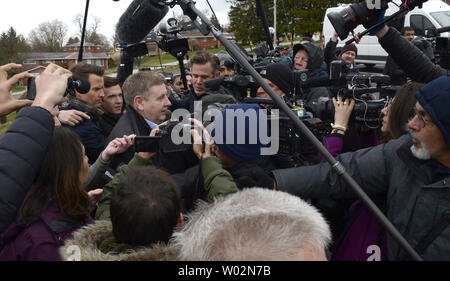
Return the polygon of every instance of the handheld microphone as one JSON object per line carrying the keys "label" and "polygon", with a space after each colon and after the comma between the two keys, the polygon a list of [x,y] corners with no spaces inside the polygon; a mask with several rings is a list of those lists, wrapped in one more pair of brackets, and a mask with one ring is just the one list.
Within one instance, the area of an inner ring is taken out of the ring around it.
{"label": "handheld microphone", "polygon": [[120,18],[116,28],[116,32],[121,42],[132,43],[140,42],[150,31],[153,28],[161,21],[168,12],[169,8],[161,1],[157,0],[134,0]]}
{"label": "handheld microphone", "polygon": [[89,92],[90,90],[90,84],[88,80],[83,78],[81,78],[78,80],[73,80],[72,78],[68,78],[67,88],[70,89],[75,89],[78,93],[83,94],[85,94]]}

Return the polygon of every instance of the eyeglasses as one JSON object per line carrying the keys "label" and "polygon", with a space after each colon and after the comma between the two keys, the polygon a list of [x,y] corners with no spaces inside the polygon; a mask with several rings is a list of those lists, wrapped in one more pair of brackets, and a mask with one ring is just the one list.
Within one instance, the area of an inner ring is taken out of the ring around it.
{"label": "eyeglasses", "polygon": [[421,129],[425,127],[427,124],[428,123],[432,121],[430,121],[425,119],[425,118],[422,113],[417,111],[417,109],[414,109],[415,115],[416,116],[417,116],[419,121],[419,125]]}

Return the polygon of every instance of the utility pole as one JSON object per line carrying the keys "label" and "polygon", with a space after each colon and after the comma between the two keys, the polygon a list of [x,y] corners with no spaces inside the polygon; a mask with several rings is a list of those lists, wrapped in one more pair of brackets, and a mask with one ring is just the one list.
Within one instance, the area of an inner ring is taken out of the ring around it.
{"label": "utility pole", "polygon": [[277,40],[277,15],[276,17],[277,13],[277,0],[274,0],[274,35],[273,39],[274,45],[278,45]]}

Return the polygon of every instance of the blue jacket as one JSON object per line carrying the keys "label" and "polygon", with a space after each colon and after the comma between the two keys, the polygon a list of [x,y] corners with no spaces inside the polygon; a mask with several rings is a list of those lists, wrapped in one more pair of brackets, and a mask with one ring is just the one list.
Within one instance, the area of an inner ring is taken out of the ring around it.
{"label": "blue jacket", "polygon": [[1,184],[0,193],[0,233],[4,232],[7,227],[14,221],[21,205],[34,180],[39,172],[41,163],[46,153],[53,134],[54,126],[54,121],[52,115],[46,110],[40,107],[36,107],[32,106],[21,109],[16,118],[5,133],[0,138],[0,180]]}

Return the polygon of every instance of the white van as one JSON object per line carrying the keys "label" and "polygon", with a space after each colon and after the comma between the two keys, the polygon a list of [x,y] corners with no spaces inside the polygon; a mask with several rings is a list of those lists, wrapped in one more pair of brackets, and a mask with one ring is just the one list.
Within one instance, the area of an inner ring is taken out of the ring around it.
{"label": "white van", "polygon": [[[439,0],[430,0],[422,4],[424,6],[420,9],[417,7],[413,10],[407,13],[404,18],[403,26],[411,26],[415,31],[416,35],[424,36],[426,29],[450,26],[450,6],[446,3]],[[378,42],[378,37],[366,34],[357,45],[358,50],[358,54],[355,62],[365,64],[368,66],[372,66],[375,64],[385,64],[388,55]],[[327,16],[329,12],[339,11],[344,7],[348,6],[348,4],[347,4],[327,9],[324,20],[323,25],[324,46],[326,45],[334,33],[334,29]],[[399,0],[395,0],[392,2],[389,1],[385,16],[391,15],[400,9],[396,6],[401,3]],[[337,47],[339,48],[344,46],[345,42],[353,37],[351,35],[343,41],[339,40]],[[363,32],[365,29],[361,24],[358,27],[354,29],[354,33]],[[447,33],[441,33],[440,37],[447,37],[450,33],[446,32]]]}

